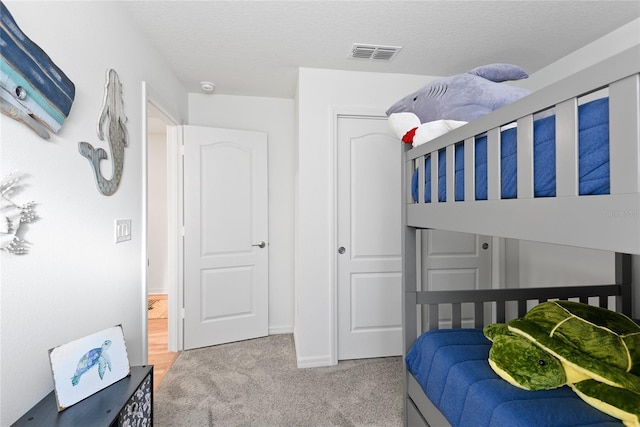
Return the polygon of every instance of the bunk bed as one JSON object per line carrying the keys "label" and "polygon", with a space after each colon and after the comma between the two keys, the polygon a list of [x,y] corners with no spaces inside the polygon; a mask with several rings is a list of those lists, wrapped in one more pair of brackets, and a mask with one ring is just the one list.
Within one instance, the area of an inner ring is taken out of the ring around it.
{"label": "bunk bed", "polygon": [[[492,322],[504,322],[524,315],[533,304],[554,299],[573,299],[632,314],[631,254],[640,254],[640,46],[636,46],[415,148],[406,147],[403,158],[403,333],[405,358],[410,366],[405,366],[405,424],[438,426],[461,425],[621,425],[618,421],[594,409],[575,396],[571,390],[556,389],[536,395],[539,400],[529,404],[517,403],[531,412],[500,413],[487,405],[501,405],[480,387],[475,397],[462,390],[466,380],[446,378],[452,362],[436,360],[434,350],[424,350],[432,356],[416,356],[415,345],[447,344],[457,356],[461,347],[475,348],[470,361],[476,380],[494,375],[486,360],[490,343],[483,338],[481,328]],[[422,291],[419,273],[419,234],[420,229],[438,229],[596,249],[615,252],[615,283],[606,285],[491,289],[464,291]],[[584,147],[584,109],[601,108],[603,103],[605,122],[598,125],[599,132],[605,134],[594,145],[604,146],[598,185],[588,187],[583,157],[589,156]],[[542,122],[551,120],[551,140],[541,149],[536,134]],[[450,330],[439,329],[443,310],[451,311]],[[543,192],[539,187],[540,175],[554,177]],[[552,399],[559,399],[563,410],[553,409]],[[541,393],[519,390],[503,381],[503,385],[523,393]],[[507,398],[522,402],[523,395]],[[540,159],[550,151],[551,161]],[[430,370],[429,363],[441,363]]]}

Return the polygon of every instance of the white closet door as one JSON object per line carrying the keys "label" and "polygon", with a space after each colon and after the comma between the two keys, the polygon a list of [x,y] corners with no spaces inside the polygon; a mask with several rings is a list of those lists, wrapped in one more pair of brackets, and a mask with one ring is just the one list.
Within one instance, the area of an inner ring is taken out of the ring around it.
{"label": "white closet door", "polygon": [[385,118],[359,117],[340,117],[338,121],[337,160],[338,225],[336,249],[338,285],[338,360],[389,356],[402,354],[401,249],[401,192],[400,169],[401,143],[393,134]]}

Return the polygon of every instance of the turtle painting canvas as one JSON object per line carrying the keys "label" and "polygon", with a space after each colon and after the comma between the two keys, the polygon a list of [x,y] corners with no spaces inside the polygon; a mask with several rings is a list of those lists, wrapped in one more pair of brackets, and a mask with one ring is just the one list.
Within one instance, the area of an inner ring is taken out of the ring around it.
{"label": "turtle painting canvas", "polygon": [[105,340],[100,348],[94,348],[82,356],[78,363],[76,370],[71,380],[73,386],[77,386],[83,374],[92,368],[97,365],[99,378],[103,380],[106,369],[111,370],[111,363],[107,351],[111,345],[111,340]]}
{"label": "turtle painting canvas", "polygon": [[627,316],[607,309],[570,301],[552,301],[542,303],[534,307],[522,318],[513,320],[507,324],[493,324],[486,327],[484,333],[493,343],[488,357],[490,365],[501,378],[518,387],[529,390],[551,389],[565,385],[569,386],[588,404],[620,420],[627,426],[640,427],[640,326]]}
{"label": "turtle painting canvas", "polygon": [[122,327],[118,325],[54,348],[49,351],[57,402],[60,411],[90,396],[129,375],[130,369]]}

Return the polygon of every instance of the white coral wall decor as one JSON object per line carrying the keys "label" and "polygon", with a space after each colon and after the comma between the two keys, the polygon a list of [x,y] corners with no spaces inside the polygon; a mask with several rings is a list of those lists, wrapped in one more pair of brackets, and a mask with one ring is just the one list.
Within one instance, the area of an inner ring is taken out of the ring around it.
{"label": "white coral wall decor", "polygon": [[38,218],[35,212],[35,202],[29,202],[19,205],[12,200],[12,195],[20,184],[21,177],[14,173],[5,177],[0,183],[0,250],[15,254],[24,254],[28,253],[27,241],[23,238],[25,231],[24,224],[33,222]]}

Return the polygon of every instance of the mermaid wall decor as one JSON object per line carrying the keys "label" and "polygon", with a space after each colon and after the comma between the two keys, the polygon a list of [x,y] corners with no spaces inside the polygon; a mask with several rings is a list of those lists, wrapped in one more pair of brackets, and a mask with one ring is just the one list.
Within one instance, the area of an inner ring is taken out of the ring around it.
{"label": "mermaid wall decor", "polygon": [[104,141],[106,137],[111,153],[112,175],[110,179],[105,178],[100,169],[100,161],[108,158],[107,152],[102,148],[95,148],[87,142],[79,142],[78,147],[80,154],[88,159],[93,169],[99,191],[104,195],[109,196],[116,192],[121,181],[124,163],[124,149],[128,142],[128,136],[125,124],[127,119],[124,113],[122,94],[122,86],[117,72],[112,69],[108,69],[106,78],[104,98],[97,124],[97,133],[100,140]]}

